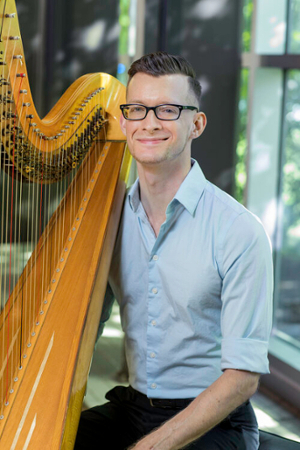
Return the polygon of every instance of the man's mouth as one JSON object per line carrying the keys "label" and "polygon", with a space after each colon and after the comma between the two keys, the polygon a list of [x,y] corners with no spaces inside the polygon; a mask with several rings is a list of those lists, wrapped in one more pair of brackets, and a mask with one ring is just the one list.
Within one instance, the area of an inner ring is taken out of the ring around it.
{"label": "man's mouth", "polygon": [[139,142],[143,144],[150,145],[154,145],[162,142],[167,140],[169,138],[139,138],[138,141]]}

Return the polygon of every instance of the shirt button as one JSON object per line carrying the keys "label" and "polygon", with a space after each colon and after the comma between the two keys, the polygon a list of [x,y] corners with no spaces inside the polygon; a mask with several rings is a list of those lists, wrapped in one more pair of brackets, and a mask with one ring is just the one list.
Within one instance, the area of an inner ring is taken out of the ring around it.
{"label": "shirt button", "polygon": [[152,293],[157,294],[158,293],[158,289],[157,288],[153,288],[152,291]]}
{"label": "shirt button", "polygon": [[151,358],[155,358],[156,356],[157,355],[153,352],[151,352],[150,355]]}
{"label": "shirt button", "polygon": [[156,326],[157,322],[154,320],[151,321],[152,326]]}
{"label": "shirt button", "polygon": [[158,259],[158,255],[154,255],[152,259],[155,261],[159,260]]}
{"label": "shirt button", "polygon": [[156,383],[152,383],[151,386],[152,389],[156,389],[157,385]]}

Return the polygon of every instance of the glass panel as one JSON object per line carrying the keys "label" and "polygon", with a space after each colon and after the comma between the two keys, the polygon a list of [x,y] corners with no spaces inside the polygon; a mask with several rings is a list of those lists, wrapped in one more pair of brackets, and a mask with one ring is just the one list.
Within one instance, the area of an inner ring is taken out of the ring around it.
{"label": "glass panel", "polygon": [[253,106],[252,110],[250,143],[247,192],[247,207],[261,219],[273,243],[277,212],[278,181],[279,161],[279,152],[280,146],[283,86],[283,74],[282,70],[275,68],[258,68],[255,73],[255,80],[253,98]]}
{"label": "glass panel", "polygon": [[247,140],[247,125],[248,103],[248,93],[249,71],[248,69],[242,69],[241,72],[240,89],[239,112],[239,121],[238,140],[236,152],[236,159],[235,182],[235,192],[234,196],[240,203],[244,203],[244,191],[245,189],[247,176],[246,171]]}
{"label": "glass panel", "polygon": [[288,46],[288,52],[295,54],[300,54],[300,0],[291,0],[290,12],[289,21]]}
{"label": "glass panel", "polygon": [[287,0],[257,0],[257,15],[256,38],[256,53],[261,54],[285,54],[286,36],[286,24],[287,4]]}
{"label": "glass panel", "polygon": [[275,328],[280,332],[282,337],[300,346],[300,248],[300,154],[299,150],[300,142],[300,70],[292,70],[287,73],[285,115],[285,129],[283,159],[282,165],[280,198],[281,208],[278,227],[279,232],[276,272],[275,299],[276,303],[275,316]]}
{"label": "glass panel", "polygon": [[243,21],[242,42],[242,51],[245,52],[250,52],[251,48],[251,28],[253,12],[253,0],[244,0],[243,11]]}

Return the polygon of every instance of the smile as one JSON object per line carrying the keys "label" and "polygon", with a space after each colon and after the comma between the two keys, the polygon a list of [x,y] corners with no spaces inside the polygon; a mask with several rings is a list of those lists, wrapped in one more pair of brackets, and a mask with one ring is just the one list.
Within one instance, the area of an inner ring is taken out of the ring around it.
{"label": "smile", "polygon": [[155,145],[167,140],[169,138],[155,138],[149,139],[150,138],[146,139],[137,139],[138,141],[139,142],[146,145]]}

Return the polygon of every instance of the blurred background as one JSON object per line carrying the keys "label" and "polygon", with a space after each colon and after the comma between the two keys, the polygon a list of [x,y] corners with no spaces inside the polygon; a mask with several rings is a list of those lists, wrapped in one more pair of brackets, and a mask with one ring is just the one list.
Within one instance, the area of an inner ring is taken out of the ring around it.
{"label": "blurred background", "polygon": [[[130,63],[145,53],[163,50],[186,57],[193,64],[203,88],[202,109],[208,117],[208,126],[203,136],[193,143],[193,157],[197,159],[208,179],[229,193],[260,217],[270,237],[273,247],[275,279],[274,302],[274,323],[270,348],[271,375],[263,376],[256,406],[263,427],[300,440],[300,369],[300,114],[300,0],[31,0],[16,0],[28,71],[35,103],[40,116],[44,116],[52,107],[71,83],[85,73],[106,72],[116,76],[125,84]],[[85,406],[92,406],[114,381],[115,374],[122,366],[122,339],[117,308],[96,351]],[[275,403],[284,407],[276,412]]]}

